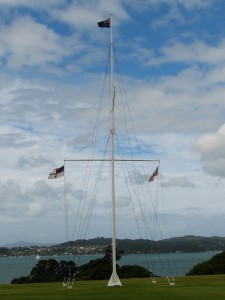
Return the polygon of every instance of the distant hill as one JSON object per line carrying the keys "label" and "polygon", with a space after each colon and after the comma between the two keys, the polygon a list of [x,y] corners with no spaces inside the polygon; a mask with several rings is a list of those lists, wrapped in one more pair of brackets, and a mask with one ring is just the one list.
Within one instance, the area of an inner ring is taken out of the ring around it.
{"label": "distant hill", "polygon": [[[130,239],[117,239],[117,248],[123,250],[127,253],[150,252],[154,253],[155,252],[193,252],[216,251],[221,251],[225,250],[225,237],[205,237],[190,235],[186,236],[180,237],[175,237],[158,241],[153,241],[142,239],[138,239],[134,240]],[[55,246],[60,248],[69,247],[74,247],[79,246],[79,247],[102,246],[106,246],[112,243],[110,238],[99,237],[94,239],[73,241],[57,245]]]}
{"label": "distant hill", "polygon": [[[205,237],[189,235],[187,236],[177,237],[156,241],[141,239],[131,240],[133,239],[117,239],[117,250],[123,250],[126,254],[143,253],[155,253],[194,252],[217,251],[225,251],[225,237]],[[92,239],[71,241],[54,245],[42,245],[34,243],[20,242],[14,244],[10,244],[0,247],[0,256],[30,256],[39,254],[41,256],[61,255],[94,254],[104,254],[106,247],[111,244],[111,238],[98,237]]]}
{"label": "distant hill", "polygon": [[158,241],[159,247],[164,247],[169,252],[194,252],[215,251],[224,251],[225,249],[225,237],[220,237],[216,236],[210,237],[206,237],[190,235],[186,235],[188,236],[180,237],[176,237],[164,240]]}

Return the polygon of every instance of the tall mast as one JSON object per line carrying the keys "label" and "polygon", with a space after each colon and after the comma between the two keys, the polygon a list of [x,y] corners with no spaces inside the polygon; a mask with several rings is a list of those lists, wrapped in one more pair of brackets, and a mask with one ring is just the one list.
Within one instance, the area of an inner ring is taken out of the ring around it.
{"label": "tall mast", "polygon": [[111,103],[112,107],[111,112],[111,126],[110,130],[111,142],[111,186],[112,208],[112,274],[110,279],[108,283],[108,286],[121,286],[121,283],[116,271],[116,226],[115,197],[115,183],[114,162],[114,151],[115,129],[115,118],[114,113],[115,105],[115,95],[114,74],[113,53],[113,41],[112,20],[112,15],[110,15],[110,38],[111,70]]}

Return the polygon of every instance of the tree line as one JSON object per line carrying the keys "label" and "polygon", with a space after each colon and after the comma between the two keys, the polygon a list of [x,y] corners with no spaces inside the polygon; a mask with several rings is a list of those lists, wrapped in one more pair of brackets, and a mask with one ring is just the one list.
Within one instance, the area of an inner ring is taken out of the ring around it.
{"label": "tree line", "polygon": [[[45,260],[40,260],[36,265],[31,271],[29,276],[23,276],[12,280],[12,284],[32,283],[55,282],[64,281],[68,278],[72,278],[78,280],[98,280],[109,279],[111,275],[112,271],[112,251],[111,246],[107,246],[104,257],[92,260],[86,264],[80,266],[76,265],[74,261],[68,261],[62,260],[59,262],[53,259]],[[127,265],[121,267],[117,265],[117,271],[118,275],[121,279],[126,278],[140,278],[153,276],[152,272],[141,266],[135,265],[131,266]],[[117,262],[122,257],[123,251],[118,251],[116,256]]]}

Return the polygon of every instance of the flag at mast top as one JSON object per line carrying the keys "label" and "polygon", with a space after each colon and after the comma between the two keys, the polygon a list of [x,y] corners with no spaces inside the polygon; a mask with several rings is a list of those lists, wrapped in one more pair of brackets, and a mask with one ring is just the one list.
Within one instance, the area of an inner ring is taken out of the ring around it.
{"label": "flag at mast top", "polygon": [[97,23],[100,28],[105,28],[103,27],[110,28],[110,18],[109,18],[103,21],[101,21]]}

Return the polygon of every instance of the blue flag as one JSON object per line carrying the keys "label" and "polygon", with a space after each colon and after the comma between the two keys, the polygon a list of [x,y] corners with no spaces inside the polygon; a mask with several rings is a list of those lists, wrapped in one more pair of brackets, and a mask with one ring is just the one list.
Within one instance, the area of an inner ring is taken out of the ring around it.
{"label": "blue flag", "polygon": [[104,28],[102,27],[110,28],[110,18],[108,18],[108,19],[97,23],[99,27]]}

